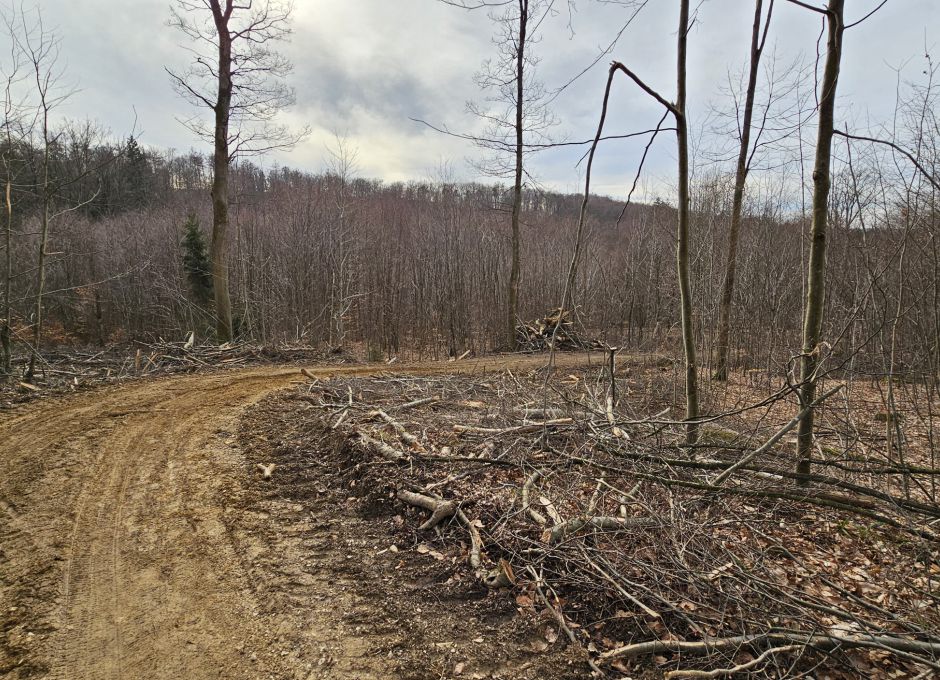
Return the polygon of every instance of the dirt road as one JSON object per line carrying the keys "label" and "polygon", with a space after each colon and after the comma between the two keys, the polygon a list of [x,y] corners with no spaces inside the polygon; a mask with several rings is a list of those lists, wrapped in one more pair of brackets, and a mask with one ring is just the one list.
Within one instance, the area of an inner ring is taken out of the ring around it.
{"label": "dirt road", "polygon": [[[290,668],[288,652],[268,653],[264,667],[247,647],[276,650],[279,628],[290,622],[293,612],[264,613],[258,605],[258,592],[239,559],[225,521],[228,489],[253,475],[231,435],[243,410],[266,394],[300,378],[296,368],[256,368],[243,371],[164,378],[37,402],[0,418],[0,678],[46,677],[67,680],[162,678],[355,677],[339,674],[317,675],[304,668]],[[545,356],[514,357],[396,367],[395,372],[424,374],[534,368],[544,364]],[[388,371],[388,366],[312,367],[316,375],[361,374]],[[584,355],[559,356],[560,365],[584,364]]]}

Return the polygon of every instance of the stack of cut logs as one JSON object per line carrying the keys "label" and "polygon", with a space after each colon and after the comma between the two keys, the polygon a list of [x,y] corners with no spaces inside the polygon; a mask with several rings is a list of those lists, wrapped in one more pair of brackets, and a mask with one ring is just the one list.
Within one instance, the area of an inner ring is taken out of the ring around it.
{"label": "stack of cut logs", "polygon": [[517,325],[517,331],[520,349],[534,351],[549,349],[552,344],[553,334],[555,337],[555,349],[572,351],[601,348],[602,344],[596,340],[583,338],[577,331],[571,319],[569,309],[562,314],[560,308],[556,308],[543,317],[527,323]]}

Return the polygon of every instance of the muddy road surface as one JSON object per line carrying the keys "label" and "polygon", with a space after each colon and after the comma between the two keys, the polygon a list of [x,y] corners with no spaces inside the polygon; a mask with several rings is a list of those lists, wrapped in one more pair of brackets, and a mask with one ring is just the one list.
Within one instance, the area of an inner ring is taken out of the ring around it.
{"label": "muddy road surface", "polygon": [[[268,367],[136,382],[32,403],[0,417],[0,677],[69,680],[105,680],[157,678],[259,678],[368,677],[364,671],[343,673],[341,663],[328,673],[296,666],[296,655],[279,631],[309,623],[302,611],[275,611],[258,605],[263,592],[246,572],[232,536],[229,490],[249,484],[256,472],[246,461],[233,436],[243,410],[268,394],[303,378],[296,367]],[[392,366],[317,366],[307,369],[317,376],[382,373],[431,374],[537,368],[545,364],[546,356],[509,356],[459,362]],[[560,355],[559,365],[583,365],[589,360],[586,355]],[[349,654],[362,655],[365,646],[362,640],[348,639]],[[342,593],[322,592],[315,599],[341,601]],[[380,658],[372,663],[375,677],[383,677]],[[318,625],[332,627],[327,615]],[[334,581],[324,577],[323,589]]]}

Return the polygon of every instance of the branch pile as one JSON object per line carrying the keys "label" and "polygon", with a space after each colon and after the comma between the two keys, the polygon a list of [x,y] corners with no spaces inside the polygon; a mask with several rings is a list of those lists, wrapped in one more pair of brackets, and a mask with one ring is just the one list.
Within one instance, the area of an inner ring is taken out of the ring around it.
{"label": "branch pile", "polygon": [[520,348],[526,351],[539,351],[551,349],[553,338],[556,351],[577,351],[603,348],[603,344],[595,339],[588,339],[581,336],[576,329],[574,323],[570,318],[570,311],[566,310],[562,315],[560,307],[544,316],[527,323],[520,323],[517,327],[517,334]]}
{"label": "branch pile", "polygon": [[[43,352],[34,383],[25,383],[14,374],[14,380],[0,383],[0,408],[8,407],[44,394],[72,390],[115,382],[135,377],[194,372],[212,369],[279,363],[317,362],[328,360],[336,364],[343,358],[318,349],[282,345],[266,346],[243,343],[219,345],[196,345],[190,337],[183,341],[175,342],[160,340],[150,343],[139,342],[100,349],[60,348]],[[13,361],[15,371],[25,366],[29,355],[19,355]]]}
{"label": "branch pile", "polygon": [[[652,399],[610,406],[605,372],[552,378],[543,392],[543,376],[349,378],[314,382],[293,395],[305,417],[316,419],[325,435],[342,438],[341,455],[368,499],[394,506],[409,519],[402,529],[418,545],[437,544],[434,553],[464,560],[471,575],[491,588],[491,597],[513,597],[520,612],[544,612],[559,628],[559,637],[588,650],[595,673],[634,673],[655,663],[671,678],[715,678],[747,672],[759,677],[789,677],[805,673],[834,678],[927,676],[940,669],[940,558],[935,530],[940,511],[932,492],[940,470],[908,458],[905,466],[870,456],[860,459],[826,445],[808,486],[794,484],[792,447],[785,442],[794,407],[787,391],[714,419],[704,427],[705,442],[692,450],[683,445],[683,423],[667,420],[668,408]],[[617,394],[654,394],[658,372],[652,367],[646,374],[618,380]],[[820,423],[833,423],[842,408],[820,406]]]}

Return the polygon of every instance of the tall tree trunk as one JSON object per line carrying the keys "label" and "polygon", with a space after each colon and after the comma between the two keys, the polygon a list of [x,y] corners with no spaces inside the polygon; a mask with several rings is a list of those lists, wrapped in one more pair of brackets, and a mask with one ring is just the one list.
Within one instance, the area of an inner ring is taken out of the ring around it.
{"label": "tall tree trunk", "polygon": [[42,194],[40,233],[37,261],[37,287],[31,352],[27,371],[25,377],[27,381],[32,381],[35,376],[36,363],[39,357],[43,317],[43,298],[46,274],[45,267],[46,251],[48,239],[51,193],[50,189],[49,176],[50,141],[49,136],[49,110],[44,100],[43,102],[43,118],[42,123],[44,147],[43,151]]}
{"label": "tall tree trunk", "polygon": [[524,141],[523,137],[524,127],[524,74],[528,16],[528,0],[519,0],[519,30],[516,60],[516,103],[515,132],[516,136],[515,157],[515,167],[511,221],[511,265],[508,296],[508,305],[506,325],[506,341],[509,349],[517,349],[516,327],[521,271],[520,240],[520,223],[522,204],[523,167]]}
{"label": "tall tree trunk", "polygon": [[[12,180],[9,156],[3,159],[6,173],[5,192],[5,208],[6,212],[5,239],[6,254],[5,260],[4,301],[4,314],[2,324],[0,328],[0,374],[9,375],[12,371],[12,335],[11,331],[12,315]],[[7,154],[12,153],[12,144],[8,126],[7,133]]]}
{"label": "tall tree trunk", "polygon": [[761,24],[763,0],[756,0],[751,42],[749,72],[743,116],[740,132],[740,144],[736,170],[725,273],[719,307],[719,321],[717,345],[717,364],[714,376],[717,380],[726,380],[729,348],[729,343],[732,303],[736,272],[736,259],[742,215],[745,186],[749,168],[750,137],[754,103],[760,60],[766,38],[773,7],[773,0],[769,2],[766,22],[762,39],[761,34]]}
{"label": "tall tree trunk", "polygon": [[227,0],[225,10],[220,9],[219,0],[210,0],[218,36],[219,61],[218,68],[218,97],[214,108],[215,120],[213,178],[211,193],[213,209],[213,226],[210,251],[215,307],[217,340],[221,343],[229,342],[233,336],[232,318],[227,258],[228,202],[230,158],[229,153],[229,124],[232,93],[231,70],[232,65],[231,36],[228,29],[232,0]]}
{"label": "tall tree trunk", "polygon": [[[831,152],[834,124],[834,108],[842,53],[844,0],[830,0],[826,11],[828,24],[827,52],[819,103],[818,137],[813,175],[812,225],[803,332],[800,399],[802,409],[815,402],[817,385],[816,372],[823,349],[820,345],[825,295],[828,199],[830,184]],[[797,472],[802,475],[810,474],[814,439],[814,411],[810,410],[800,423],[798,434],[798,457]]]}
{"label": "tall tree trunk", "polygon": [[689,150],[686,108],[686,83],[687,41],[689,10],[689,0],[680,0],[680,12],[677,45],[677,98],[675,104],[675,113],[678,145],[678,206],[676,259],[680,298],[682,334],[686,368],[686,418],[690,421],[687,426],[687,443],[697,442],[699,429],[696,421],[699,412],[698,401],[697,366],[691,293],[689,255]]}

